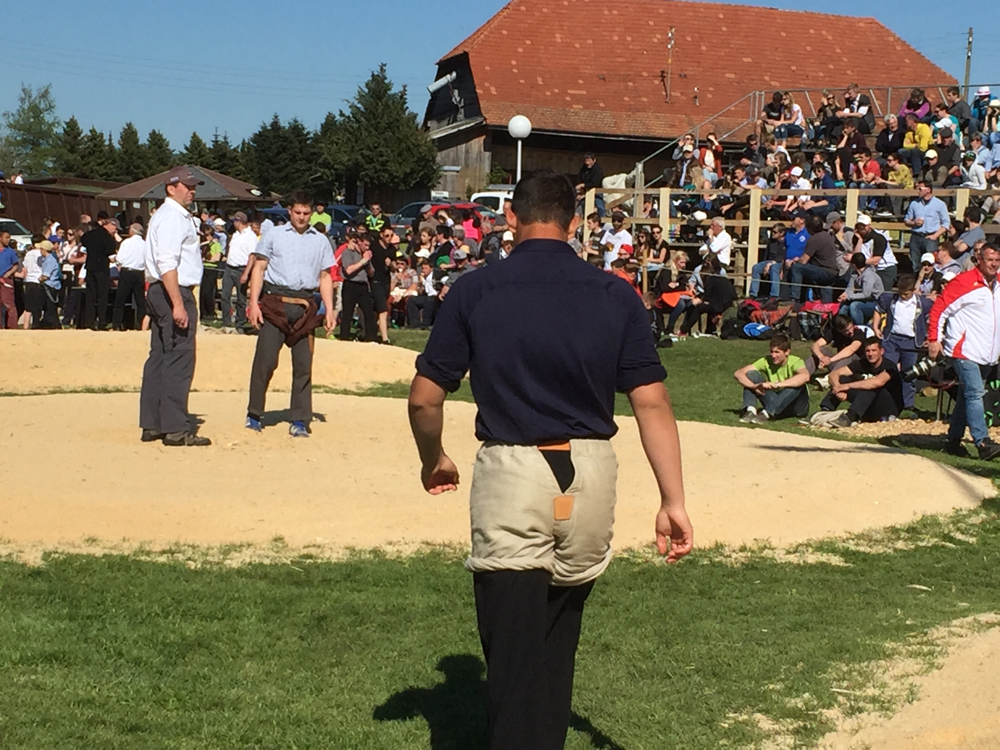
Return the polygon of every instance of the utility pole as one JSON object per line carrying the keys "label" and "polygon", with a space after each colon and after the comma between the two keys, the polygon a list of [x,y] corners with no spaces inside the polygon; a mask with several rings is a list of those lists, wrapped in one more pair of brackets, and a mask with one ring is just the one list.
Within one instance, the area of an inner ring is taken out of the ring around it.
{"label": "utility pole", "polygon": [[970,89],[970,79],[973,44],[973,29],[971,26],[968,31],[967,48],[964,81],[964,98],[968,101]]}
{"label": "utility pole", "polygon": [[671,25],[668,36],[668,62],[666,84],[666,102],[670,103],[672,68],[672,56],[675,43],[675,27]]}

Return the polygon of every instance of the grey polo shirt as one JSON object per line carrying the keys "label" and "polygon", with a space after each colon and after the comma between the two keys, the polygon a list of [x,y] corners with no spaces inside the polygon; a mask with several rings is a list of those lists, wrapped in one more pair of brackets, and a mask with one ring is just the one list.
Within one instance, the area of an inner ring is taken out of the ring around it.
{"label": "grey polo shirt", "polygon": [[265,271],[264,279],[268,283],[285,287],[292,290],[313,291],[318,290],[320,274],[324,270],[328,270],[335,264],[333,251],[326,237],[312,227],[300,234],[289,223],[273,229],[262,236],[254,251],[255,255],[268,259],[268,265]]}

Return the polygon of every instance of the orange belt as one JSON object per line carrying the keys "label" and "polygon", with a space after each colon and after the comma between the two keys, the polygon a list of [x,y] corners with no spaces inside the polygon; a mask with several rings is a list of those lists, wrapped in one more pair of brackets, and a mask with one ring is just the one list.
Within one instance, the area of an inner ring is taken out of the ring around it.
{"label": "orange belt", "polygon": [[549,443],[537,446],[540,451],[546,451],[569,452],[571,448],[570,442],[566,441],[567,442],[561,442]]}

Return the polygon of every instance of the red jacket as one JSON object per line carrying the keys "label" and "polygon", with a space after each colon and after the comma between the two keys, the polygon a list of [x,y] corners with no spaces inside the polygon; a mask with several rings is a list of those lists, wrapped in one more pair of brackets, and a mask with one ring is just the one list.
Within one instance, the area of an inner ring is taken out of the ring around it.
{"label": "red jacket", "polygon": [[992,289],[979,270],[975,268],[956,276],[945,286],[930,310],[928,338],[929,342],[941,341],[946,356],[969,360],[982,365],[996,364],[1000,358],[1000,283],[995,281]]}

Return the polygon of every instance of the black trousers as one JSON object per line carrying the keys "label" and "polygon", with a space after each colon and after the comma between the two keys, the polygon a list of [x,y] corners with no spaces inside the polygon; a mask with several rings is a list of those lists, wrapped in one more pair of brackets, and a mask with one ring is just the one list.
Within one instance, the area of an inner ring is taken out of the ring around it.
{"label": "black trousers", "polygon": [[241,284],[240,279],[246,267],[236,267],[225,265],[222,271],[222,323],[227,326],[231,325],[233,318],[231,301],[233,289],[236,291],[235,324],[239,329],[246,325],[247,289],[247,284]]}
{"label": "black trousers", "polygon": [[410,328],[428,328],[433,325],[439,302],[438,298],[428,295],[418,295],[407,298],[407,326]]}
{"label": "black trousers", "polygon": [[[903,407],[902,402],[897,402],[887,387],[874,390],[868,390],[848,389],[847,400],[850,405],[848,411],[858,422],[877,422],[884,418],[891,416],[898,416]],[[822,409],[831,411],[837,409],[840,402],[831,392],[825,396],[821,404]]]}
{"label": "black trousers", "polygon": [[359,308],[362,316],[365,341],[375,341],[377,327],[375,319],[373,297],[367,282],[359,282],[344,280],[342,290],[342,303],[340,333],[340,337],[345,340],[349,338],[355,307]]}
{"label": "black trousers", "polygon": [[99,329],[104,329],[107,324],[107,312],[111,280],[109,272],[94,272],[88,268],[86,279],[84,321],[84,327],[92,327],[96,324]]}
{"label": "black trousers", "polygon": [[709,334],[715,332],[715,326],[712,319],[719,313],[713,312],[711,305],[706,302],[688,307],[685,312],[685,317],[680,329],[681,333],[688,334],[697,322],[703,313],[708,316],[704,333]]}
{"label": "black trousers", "polygon": [[80,287],[71,287],[67,292],[66,298],[63,309],[63,315],[62,322],[64,326],[69,326],[73,328],[78,328],[82,326],[82,318],[84,294],[84,289]]}
{"label": "black trousers", "polygon": [[188,318],[188,328],[178,328],[174,323],[171,302],[162,283],[154,282],[148,291],[148,304],[151,321],[151,339],[150,352],[144,368],[140,399],[140,427],[160,433],[189,432],[191,428],[188,412],[188,398],[195,366],[195,336],[198,324],[196,304],[192,290],[181,286],[180,292]]}
{"label": "black trousers", "polygon": [[142,321],[145,315],[145,275],[144,271],[122,268],[120,272],[113,310],[112,327],[120,331],[123,327],[124,309],[130,297],[132,298],[135,310],[134,330],[141,329]]}
{"label": "black trousers", "polygon": [[41,287],[43,306],[43,312],[41,317],[32,321],[32,328],[58,329],[62,328],[59,317],[58,308],[58,301],[61,292],[42,283]]}
{"label": "black trousers", "polygon": [[[278,358],[286,337],[280,330],[265,319],[258,334],[255,353],[251,371],[248,413],[259,419],[264,413],[267,389],[278,363]],[[297,342],[291,349],[293,375],[290,402],[291,421],[311,422],[312,417],[311,380],[313,336],[309,335]],[[285,312],[289,322],[294,324],[306,311],[301,305],[285,304]]]}
{"label": "black trousers", "polygon": [[220,276],[220,272],[216,267],[204,266],[202,281],[200,285],[199,298],[200,316],[202,320],[215,320],[216,293]]}
{"label": "black trousers", "polygon": [[593,582],[573,587],[555,587],[550,584],[551,575],[545,570],[480,572],[473,576],[479,631],[487,667],[487,708],[491,750],[558,750],[563,748],[570,719],[575,660],[585,602],[593,587]]}

